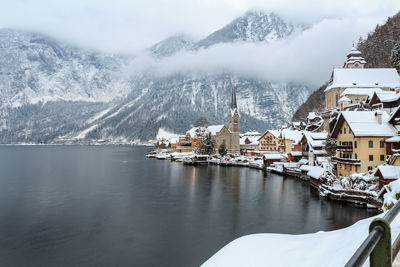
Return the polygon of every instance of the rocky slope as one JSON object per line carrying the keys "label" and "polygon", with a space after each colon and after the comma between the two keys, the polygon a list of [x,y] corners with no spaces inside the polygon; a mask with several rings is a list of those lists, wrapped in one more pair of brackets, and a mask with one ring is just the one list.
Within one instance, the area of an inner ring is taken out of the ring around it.
{"label": "rocky slope", "polygon": [[[0,30],[0,143],[29,142],[52,143],[100,141],[127,143],[134,140],[154,138],[160,127],[182,133],[200,116],[208,117],[211,123],[227,123],[227,115],[232,87],[231,78],[233,76],[237,92],[243,132],[251,129],[262,131],[268,128],[275,128],[286,123],[296,109],[310,93],[310,88],[304,84],[282,83],[274,83],[248,78],[238,77],[230,73],[201,74],[196,72],[175,74],[164,77],[157,77],[150,72],[127,74],[125,69],[134,57],[115,55],[107,55],[70,46],[39,34],[13,30]],[[246,14],[197,43],[182,35],[173,36],[151,47],[148,51],[154,58],[169,57],[180,51],[193,51],[223,42],[271,42],[288,36],[300,28],[286,23],[274,14],[267,14],[252,11]]]}

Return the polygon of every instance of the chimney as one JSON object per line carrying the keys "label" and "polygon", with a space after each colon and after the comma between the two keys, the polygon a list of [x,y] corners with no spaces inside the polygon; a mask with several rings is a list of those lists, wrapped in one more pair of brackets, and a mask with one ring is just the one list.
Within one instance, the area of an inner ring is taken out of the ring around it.
{"label": "chimney", "polygon": [[382,124],[382,111],[376,111],[375,113],[375,117],[376,121],[380,124]]}

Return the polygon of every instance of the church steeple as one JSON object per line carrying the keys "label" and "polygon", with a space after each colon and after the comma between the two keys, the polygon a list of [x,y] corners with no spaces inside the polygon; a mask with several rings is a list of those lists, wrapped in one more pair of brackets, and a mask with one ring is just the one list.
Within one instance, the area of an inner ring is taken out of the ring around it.
{"label": "church steeple", "polygon": [[236,91],[233,82],[232,77],[231,79],[232,93],[230,111],[228,115],[229,123],[229,147],[228,152],[233,154],[237,154],[240,153],[240,116],[238,110],[236,95]]}
{"label": "church steeple", "polygon": [[354,41],[353,44],[352,49],[348,52],[346,56],[347,58],[345,63],[344,64],[344,68],[364,68],[364,66],[366,63],[365,59],[362,57],[362,53],[355,48]]}
{"label": "church steeple", "polygon": [[231,106],[230,111],[228,116],[229,118],[229,130],[233,133],[239,133],[240,131],[240,116],[238,110],[237,102],[236,97],[236,92],[232,79],[231,81],[232,89]]}
{"label": "church steeple", "polygon": [[232,95],[231,106],[231,110],[237,109],[236,93],[236,91],[232,83]]}

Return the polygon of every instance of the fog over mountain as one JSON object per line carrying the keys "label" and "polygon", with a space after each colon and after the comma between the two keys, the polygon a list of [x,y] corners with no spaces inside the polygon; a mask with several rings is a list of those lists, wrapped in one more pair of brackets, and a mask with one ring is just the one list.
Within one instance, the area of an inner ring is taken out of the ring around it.
{"label": "fog over mountain", "polygon": [[[128,143],[137,140],[146,140],[155,137],[160,127],[178,133],[184,133],[199,116],[205,116],[213,123],[227,123],[227,115],[232,87],[232,80],[237,91],[242,131],[251,130],[261,131],[282,126],[289,120],[296,109],[314,89],[330,62],[317,68],[308,61],[320,60],[326,53],[319,42],[309,44],[311,40],[325,38],[327,48],[333,41],[325,31],[342,29],[346,24],[335,21],[323,21],[316,25],[293,24],[286,21],[276,14],[257,11],[250,11],[232,21],[222,28],[199,40],[180,34],[172,36],[135,55],[109,54],[80,48],[41,34],[12,29],[0,29],[0,143],[27,142],[62,143],[99,141]],[[316,51],[311,55],[312,45],[319,46],[320,52]],[[336,50],[329,54],[333,57],[342,51]],[[344,38],[350,38],[354,33],[350,31]]]}

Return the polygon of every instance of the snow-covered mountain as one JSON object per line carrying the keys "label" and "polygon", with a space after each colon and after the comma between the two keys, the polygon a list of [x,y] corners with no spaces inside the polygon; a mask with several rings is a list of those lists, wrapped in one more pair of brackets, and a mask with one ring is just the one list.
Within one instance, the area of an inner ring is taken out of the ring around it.
{"label": "snow-covered mountain", "polygon": [[194,41],[190,38],[183,34],[179,34],[170,37],[152,46],[149,50],[152,55],[158,58],[171,56],[181,51],[189,51],[193,49],[194,45]]}
{"label": "snow-covered mountain", "polygon": [[[89,140],[107,140],[111,142],[128,142],[139,139],[144,140],[155,137],[159,127],[175,132],[182,133],[200,116],[205,116],[213,123],[227,123],[227,115],[232,88],[231,77],[233,76],[237,93],[239,109],[241,113],[241,127],[243,131],[251,129],[262,131],[266,129],[279,127],[288,121],[297,107],[307,98],[311,91],[305,84],[277,83],[236,76],[230,73],[203,74],[194,72],[173,74],[169,76],[159,77],[150,72],[127,74],[126,68],[134,57],[98,53],[74,47],[40,34],[7,29],[0,31],[0,143],[27,142],[85,142]],[[269,42],[289,36],[302,27],[288,24],[276,15],[252,11],[237,19],[197,43],[183,35],[175,35],[154,45],[145,52],[156,58],[169,57],[181,51],[193,51],[223,42]]]}
{"label": "snow-covered mountain", "polygon": [[297,30],[303,30],[305,27],[301,25],[294,25],[286,22],[280,17],[274,13],[266,13],[256,10],[248,12],[242,16],[234,20],[230,23],[222,28],[216,31],[197,43],[195,47],[208,47],[220,43],[247,42],[265,42],[270,43],[279,39],[285,38],[293,33]]}

